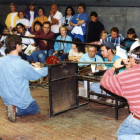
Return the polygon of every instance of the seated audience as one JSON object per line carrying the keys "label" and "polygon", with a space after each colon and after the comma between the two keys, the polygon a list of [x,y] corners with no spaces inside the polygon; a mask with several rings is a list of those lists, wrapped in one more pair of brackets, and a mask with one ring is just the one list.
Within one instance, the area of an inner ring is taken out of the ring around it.
{"label": "seated audience", "polygon": [[79,61],[81,57],[85,52],[84,48],[82,44],[78,44],[77,42],[83,43],[82,42],[79,38],[76,38],[72,41],[74,42],[76,42],[72,44],[72,48],[69,53],[68,60],[73,61]]}
{"label": "seated audience", "polygon": [[6,56],[1,58],[0,61],[0,66],[4,66],[1,68],[0,77],[1,77],[0,84],[0,95],[4,103],[8,110],[7,112],[8,114],[8,120],[12,122],[16,122],[16,116],[20,116],[32,114],[37,114],[39,111],[39,107],[37,103],[32,97],[30,93],[29,82],[29,80],[35,80],[35,81],[41,78],[41,77],[45,77],[48,73],[48,68],[46,67],[42,68],[37,71],[27,62],[21,59],[18,55],[22,50],[21,42],[22,40],[20,36],[14,35],[9,35],[6,39],[6,46],[9,51],[9,54]]}
{"label": "seated audience", "polygon": [[87,42],[92,42],[99,41],[101,36],[102,32],[104,32],[105,28],[104,30],[104,25],[99,21],[98,20],[98,14],[97,13],[93,11],[93,13],[92,11],[90,15],[91,21],[89,22],[88,29],[88,33]]}
{"label": "seated audience", "polygon": [[78,38],[81,39],[81,40],[84,44],[86,37],[86,30],[89,18],[87,14],[83,11],[85,11],[85,5],[84,3],[80,3],[78,6],[78,14],[75,14],[71,20],[70,22],[70,26],[74,27],[73,28],[71,32],[74,36],[74,38]]}
{"label": "seated audience", "polygon": [[30,24],[30,26],[28,30],[29,30],[30,33],[31,31],[32,24],[35,18],[38,17],[38,13],[35,11],[35,7],[36,7],[34,2],[31,2],[29,8],[29,10],[26,10],[25,13],[25,15],[26,13],[25,18],[29,20]]}
{"label": "seated audience", "polygon": [[[34,51],[31,56],[32,56],[32,60],[35,62],[39,62],[38,61],[42,63],[43,63],[47,62],[45,61],[47,57],[47,41],[45,40],[39,40],[39,50]],[[29,37],[33,37],[47,39],[54,39],[54,34],[51,30],[50,32],[51,28],[51,26],[50,22],[44,22],[43,25],[42,29],[39,30],[35,32],[34,33],[33,35],[31,34],[30,33]],[[53,54],[54,51],[53,47],[53,43],[54,42],[50,41],[48,42],[49,46],[48,47],[49,51],[49,55],[48,56],[54,55]]]}
{"label": "seated audience", "polygon": [[16,5],[13,3],[10,4],[11,14],[10,12],[6,18],[6,19],[5,23],[8,29],[9,27],[12,32],[13,27],[17,26],[16,25],[16,21],[19,19],[18,14],[16,11]]}
{"label": "seated audience", "polygon": [[117,27],[113,27],[111,30],[109,35],[107,36],[106,41],[108,42],[112,42],[116,48],[116,46],[120,46],[120,44],[124,39],[124,37],[120,34],[119,33],[119,29]]}
{"label": "seated audience", "polygon": [[19,11],[18,14],[18,16],[20,19],[16,21],[16,26],[18,23],[22,23],[25,27],[27,30],[30,26],[29,20],[25,18],[25,13],[23,11]]}
{"label": "seated audience", "polygon": [[[26,30],[24,25],[22,23],[18,23],[16,26],[18,33],[18,35],[23,36],[27,36],[28,37],[30,33],[30,32]],[[27,38],[22,37],[22,44],[26,45],[26,46],[30,45],[35,46],[35,43],[33,39]],[[22,54],[21,52],[20,55],[23,59],[27,60],[25,59],[30,60],[30,56],[25,55],[24,52],[26,49],[26,48],[22,50]]]}
{"label": "seated audience", "polygon": [[45,17],[45,12],[44,8],[40,7],[38,7],[38,17],[35,18],[32,24],[31,31],[33,32],[34,23],[37,21],[41,22],[43,25],[43,23],[48,21],[48,17],[46,15]]}
{"label": "seated audience", "polygon": [[71,33],[72,27],[70,25],[70,21],[75,13],[73,7],[69,6],[68,6],[65,11],[65,15],[64,15],[62,24],[66,26],[67,28],[67,35],[71,36],[72,37],[73,37]]}
{"label": "seated audience", "polygon": [[[102,45],[101,46],[101,51],[102,57],[103,57],[105,62],[114,62],[118,59],[120,59],[120,57],[114,54],[115,47],[113,43],[111,42],[106,42]],[[97,93],[102,94],[100,93],[104,94],[105,93],[101,90],[100,86],[100,83],[98,82],[95,83],[94,81],[90,86],[90,90]],[[114,65],[112,64],[104,64],[107,66],[103,67],[102,66],[102,65],[97,66],[96,69],[101,70],[105,70],[110,68]],[[108,99],[107,102],[111,102],[112,104],[113,100],[109,99]],[[120,72],[124,70],[124,68],[122,68],[118,71]]]}
{"label": "seated audience", "polygon": [[[60,61],[67,60],[68,59],[68,55],[71,48],[71,43],[58,42],[56,41],[54,45],[54,50],[56,51],[52,54],[54,55],[58,57],[59,57]],[[67,35],[67,28],[65,26],[61,26],[60,29],[60,33],[61,35],[56,38],[56,40],[71,41],[72,41],[71,37]]]}
{"label": "seated audience", "polygon": [[[97,51],[97,48],[94,46],[92,46],[88,45],[88,48],[87,53],[83,54],[81,57],[79,62],[104,62],[102,58],[103,57],[101,57],[98,55],[96,55]],[[82,66],[88,65],[90,64],[85,64],[87,63],[83,64],[80,63],[77,65]]]}
{"label": "seated audience", "polygon": [[54,39],[55,37],[55,39],[60,35],[59,30],[59,29],[62,24],[63,17],[62,13],[58,11],[58,8],[56,4],[52,4],[51,7],[49,18],[48,20],[51,22],[51,31],[55,33]]}
{"label": "seated audience", "polygon": [[125,49],[125,50],[129,51],[132,44],[137,40],[139,40],[134,29],[133,28],[129,28],[131,29],[128,29],[127,34],[127,38],[124,39],[121,43],[121,48]]}

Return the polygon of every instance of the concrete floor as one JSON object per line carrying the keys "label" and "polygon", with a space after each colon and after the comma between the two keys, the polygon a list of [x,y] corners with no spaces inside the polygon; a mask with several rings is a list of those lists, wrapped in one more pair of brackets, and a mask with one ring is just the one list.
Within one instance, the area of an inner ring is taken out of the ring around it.
{"label": "concrete floor", "polygon": [[124,108],[119,109],[119,119],[117,120],[114,119],[115,113],[114,108],[113,108],[95,103],[90,103],[87,105],[76,109],[70,110],[64,113],[58,115],[51,118],[49,116],[49,103],[48,90],[40,87],[36,87],[38,88],[31,90],[31,93],[34,99],[36,100],[40,107],[40,111],[38,114],[19,117],[18,116],[17,121],[16,123],[12,123],[7,120],[7,114],[5,111],[5,107],[1,99],[0,100],[0,115],[1,113],[0,122],[0,137],[4,140],[91,140],[95,138],[97,139],[95,140],[116,140],[116,134],[119,127],[123,120],[127,117],[128,113],[128,109]]}

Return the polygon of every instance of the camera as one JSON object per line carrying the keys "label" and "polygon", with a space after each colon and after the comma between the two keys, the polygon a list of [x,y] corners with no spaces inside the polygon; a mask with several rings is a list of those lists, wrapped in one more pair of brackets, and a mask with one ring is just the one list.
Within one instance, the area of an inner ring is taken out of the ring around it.
{"label": "camera", "polygon": [[68,26],[68,20],[65,20],[65,22],[64,26]]}
{"label": "camera", "polygon": [[64,52],[64,50],[58,50],[58,55],[61,56]]}

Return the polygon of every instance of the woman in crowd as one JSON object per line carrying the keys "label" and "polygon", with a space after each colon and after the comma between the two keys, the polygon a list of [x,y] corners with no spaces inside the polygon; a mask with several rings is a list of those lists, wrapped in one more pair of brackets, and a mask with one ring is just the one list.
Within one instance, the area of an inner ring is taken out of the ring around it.
{"label": "woman in crowd", "polygon": [[128,51],[129,51],[132,44],[137,40],[139,40],[134,29],[133,28],[129,28],[131,29],[128,29],[127,34],[127,38],[126,38],[122,41],[120,45],[121,47],[122,48]]}
{"label": "woman in crowd", "polygon": [[19,11],[18,14],[18,16],[20,19],[16,21],[16,26],[18,23],[22,23],[25,27],[27,30],[30,26],[29,20],[25,18],[25,12],[21,11]]}
{"label": "woman in crowd", "polygon": [[[68,55],[71,48],[71,43],[58,42],[56,41],[54,45],[54,50],[56,51],[52,54],[54,55],[58,57],[59,57],[60,61],[67,60],[68,59]],[[60,27],[60,33],[61,35],[56,38],[56,40],[71,41],[72,41],[72,38],[68,35],[67,34],[67,27],[63,25]]]}
{"label": "woman in crowd", "polygon": [[70,21],[75,13],[74,9],[72,8],[74,7],[68,6],[65,11],[65,15],[64,15],[62,24],[66,26],[67,28],[67,32],[68,30],[67,35],[68,35],[72,36],[71,32],[72,28],[70,25]]}
{"label": "woman in crowd", "polygon": [[34,21],[33,32],[40,31],[38,30],[42,29],[42,23],[38,21],[36,21],[35,23]]}
{"label": "woman in crowd", "polygon": [[46,15],[45,17],[45,12],[44,8],[40,7],[38,9],[38,17],[35,18],[33,22],[31,31],[33,32],[34,23],[37,21],[41,22],[43,25],[43,23],[48,21],[48,17]]}
{"label": "woman in crowd", "polygon": [[5,23],[8,29],[9,27],[11,31],[12,30],[14,26],[15,28],[16,24],[16,21],[19,19],[18,14],[16,11],[16,5],[13,3],[10,4],[11,13],[9,13],[6,19]]}
{"label": "woman in crowd", "polygon": [[[24,54],[24,50],[25,51],[27,46],[29,45],[35,46],[35,43],[33,39],[25,38],[22,37],[22,44],[26,45],[25,48],[24,46],[21,54],[19,54],[23,57],[22,58],[26,60],[27,58],[27,60],[31,60],[31,57],[27,55]],[[17,35],[24,36],[28,37],[30,33],[30,32],[26,30],[25,26],[21,23],[18,23],[16,26],[18,33],[19,34]]]}
{"label": "woman in crowd", "polygon": [[[68,59],[71,61],[79,61],[81,57],[83,54],[84,52],[85,54],[85,50],[83,45],[82,44],[74,43],[72,44],[72,48],[69,53]],[[73,41],[73,42],[77,42],[82,43],[82,42],[79,38],[75,38]]]}
{"label": "woman in crowd", "polygon": [[129,28],[131,29],[128,29],[127,34],[127,38],[137,40],[139,40],[134,29],[133,28]]}

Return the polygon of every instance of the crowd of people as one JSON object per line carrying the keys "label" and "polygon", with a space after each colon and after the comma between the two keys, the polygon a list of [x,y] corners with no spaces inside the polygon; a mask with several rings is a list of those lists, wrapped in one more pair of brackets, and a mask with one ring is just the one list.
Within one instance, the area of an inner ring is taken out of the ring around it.
{"label": "crowd of people", "polygon": [[[0,86],[1,96],[5,104],[8,108],[10,112],[9,117],[9,121],[15,121],[15,113],[16,111],[18,116],[38,113],[39,109],[38,105],[35,100],[31,97],[28,84],[28,80],[31,79],[35,80],[47,75],[47,67],[37,72],[24,60],[45,63],[46,61],[48,51],[48,56],[57,56],[61,62],[65,60],[83,62],[114,62],[111,64],[95,64],[93,72],[103,70],[107,70],[100,82],[92,83],[90,85],[90,90],[100,94],[107,94],[101,89],[100,85],[107,89],[113,93],[125,97],[128,101],[131,113],[121,126],[118,132],[117,136],[119,140],[132,138],[138,139],[140,138],[137,134],[140,127],[140,115],[139,104],[140,100],[139,91],[140,93],[139,84],[140,82],[138,78],[140,71],[139,65],[140,61],[140,42],[133,28],[128,29],[126,38],[124,38],[117,27],[112,27],[109,34],[105,31],[105,27],[98,19],[98,15],[95,11],[91,11],[89,23],[89,16],[85,12],[85,4],[81,2],[78,6],[78,13],[75,13],[74,9],[69,5],[66,9],[64,15],[59,11],[56,4],[52,4],[49,17],[45,16],[45,11],[43,7],[38,7],[38,12],[35,11],[36,6],[34,2],[30,2],[29,10],[16,12],[16,5],[13,3],[10,4],[11,13],[6,18],[5,23],[7,27],[3,29],[3,34],[0,40],[0,56],[8,55],[0,60],[0,66],[5,65],[1,70],[0,77],[1,75]],[[23,77],[18,82],[11,84],[14,94],[10,96],[10,88],[3,88],[9,85],[7,82],[12,83],[12,78],[16,78],[10,73],[5,77],[6,74],[10,68],[14,71],[14,70],[18,71],[16,77]],[[33,46],[34,48],[30,54],[31,55],[25,54],[25,51],[29,45]],[[13,101],[14,96],[18,97],[18,93],[21,93],[20,98],[18,98]],[[129,51],[128,58],[130,59],[122,59]],[[78,66],[84,66],[89,64],[83,63],[79,63]],[[119,68],[119,74],[114,73],[116,68]],[[136,132],[132,131],[131,125],[134,125]],[[61,40],[66,42],[55,41],[54,43],[51,39]],[[139,126],[135,126],[134,121],[138,122]],[[20,90],[16,90],[16,86],[21,87]],[[107,100],[107,102],[113,103],[113,100]],[[84,47],[83,43],[89,44]],[[116,52],[119,50],[124,50],[121,52]],[[123,60],[124,65],[120,65]],[[93,98],[98,99],[95,95]],[[20,55],[23,60],[20,59],[19,55]],[[130,118],[132,122],[128,122]],[[46,39],[50,39],[49,41],[44,40]],[[11,98],[8,99],[7,96]],[[125,136],[130,134],[130,136]],[[12,34],[14,35],[7,35]]]}
{"label": "crowd of people", "polygon": [[[79,3],[78,8],[78,13],[75,12],[72,6],[68,6],[65,11],[64,16],[58,9],[57,4],[52,4],[50,12],[48,18],[45,14],[45,11],[43,7],[38,7],[38,12],[35,11],[36,6],[34,2],[31,2],[28,10],[22,11],[16,11],[16,5],[13,3],[10,4],[11,13],[7,15],[5,22],[6,27],[3,32],[5,34],[9,34],[11,33],[27,37],[32,37],[31,39],[22,37],[22,44],[26,45],[26,46],[31,45],[36,47],[32,52],[30,56],[25,54],[24,51],[26,50],[25,46],[24,48],[20,54],[23,59],[32,61],[37,62],[45,63],[47,56],[50,56],[54,55],[59,57],[60,61],[66,60],[77,61],[81,61],[84,56],[80,59],[83,53],[88,53],[88,45],[87,47],[76,45],[74,50],[74,44],[68,43],[55,42],[49,41],[48,44],[48,55],[47,54],[47,41],[44,40],[34,39],[33,38],[52,39],[67,41],[74,41],[86,43],[93,44],[100,45],[106,42],[112,42],[116,48],[118,46],[128,51],[133,42],[138,39],[135,30],[132,28],[129,29],[127,33],[127,38],[125,38],[119,33],[119,29],[116,27],[112,27],[109,35],[105,30],[104,25],[98,19],[98,15],[94,10],[90,14],[90,20],[88,14],[85,13],[85,8],[86,8],[84,3]],[[0,53],[2,55],[6,55],[8,52],[4,44],[6,37],[7,36],[3,35],[0,41],[1,46]],[[97,51],[97,55],[103,57],[98,46]],[[79,49],[79,47],[84,48],[86,49]],[[76,57],[73,60],[72,57]]]}

